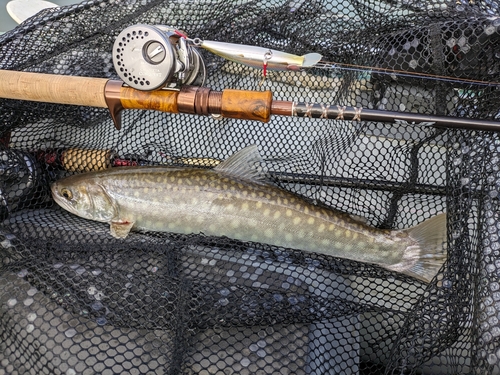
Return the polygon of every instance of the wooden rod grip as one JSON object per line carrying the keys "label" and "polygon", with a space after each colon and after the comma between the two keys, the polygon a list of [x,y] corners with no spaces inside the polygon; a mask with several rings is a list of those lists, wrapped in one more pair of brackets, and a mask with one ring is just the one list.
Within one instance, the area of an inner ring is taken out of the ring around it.
{"label": "wooden rod grip", "polygon": [[0,98],[24,100],[42,102],[64,104],[88,106],[107,108],[107,106],[104,95],[104,89],[108,79],[58,75],[24,72],[5,70],[0,70]]}
{"label": "wooden rod grip", "polygon": [[221,107],[221,114],[223,117],[234,118],[249,120],[256,120],[264,122],[268,122],[270,120],[272,100],[272,95],[271,91],[252,91],[227,89],[222,92]]}
{"label": "wooden rod grip", "polygon": [[127,87],[121,87],[120,94],[120,100],[124,109],[139,109],[154,110],[172,113],[179,113],[177,103],[177,97],[179,93],[178,91],[161,90],[151,91],[142,91]]}

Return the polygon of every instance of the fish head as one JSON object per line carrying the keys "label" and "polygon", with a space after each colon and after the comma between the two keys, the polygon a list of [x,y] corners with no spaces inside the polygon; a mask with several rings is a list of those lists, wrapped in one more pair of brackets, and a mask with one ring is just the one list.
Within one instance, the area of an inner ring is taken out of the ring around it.
{"label": "fish head", "polygon": [[79,174],[54,182],[51,186],[52,195],[56,203],[67,211],[84,218],[101,222],[111,222],[113,218],[117,216],[117,207],[114,201],[107,192],[104,186],[100,184],[98,180],[90,178],[88,179],[82,178]]}

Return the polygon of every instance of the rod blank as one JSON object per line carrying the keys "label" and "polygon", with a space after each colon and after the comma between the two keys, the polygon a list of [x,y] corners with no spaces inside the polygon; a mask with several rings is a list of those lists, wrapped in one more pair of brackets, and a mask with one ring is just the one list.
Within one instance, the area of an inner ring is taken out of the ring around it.
{"label": "rod blank", "polygon": [[390,122],[394,123],[400,121],[405,121],[409,123],[433,123],[432,126],[437,127],[469,129],[473,130],[500,131],[500,121],[486,120],[444,116],[429,115],[409,112],[401,112],[380,110],[376,110],[346,106],[328,105],[314,103],[277,101],[274,101],[271,109],[271,114],[278,115],[300,117],[318,118],[338,120],[357,121]]}

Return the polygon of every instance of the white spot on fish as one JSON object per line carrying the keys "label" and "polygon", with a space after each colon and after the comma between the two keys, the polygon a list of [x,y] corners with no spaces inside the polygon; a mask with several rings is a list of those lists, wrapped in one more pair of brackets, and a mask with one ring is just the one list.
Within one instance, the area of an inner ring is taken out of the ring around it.
{"label": "white spot on fish", "polygon": [[301,221],[301,218],[299,217],[295,217],[293,220],[293,224],[295,225],[299,225]]}
{"label": "white spot on fish", "polygon": [[243,203],[241,207],[242,211],[248,211],[249,207],[248,203],[244,202],[246,203]]}
{"label": "white spot on fish", "polygon": [[276,211],[273,216],[274,219],[278,219],[281,215],[281,212],[280,211]]}
{"label": "white spot on fish", "polygon": [[274,232],[271,228],[267,228],[264,233],[266,237],[271,238],[274,236]]}
{"label": "white spot on fish", "polygon": [[315,219],[311,217],[310,217],[307,222],[309,223],[307,224],[313,225],[315,221]]}
{"label": "white spot on fish", "polygon": [[326,224],[320,224],[318,228],[317,229],[319,233],[325,232],[324,231],[326,226],[324,225]]}
{"label": "white spot on fish", "polygon": [[289,209],[287,209],[285,214],[286,214],[287,217],[291,217],[293,215],[293,211]]}

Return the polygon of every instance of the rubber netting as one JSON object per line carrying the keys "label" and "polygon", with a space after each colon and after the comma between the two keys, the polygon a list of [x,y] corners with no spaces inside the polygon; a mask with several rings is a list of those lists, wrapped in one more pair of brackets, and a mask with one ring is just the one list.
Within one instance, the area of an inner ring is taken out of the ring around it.
{"label": "rubber netting", "polygon": [[[6,100],[0,101],[0,374],[500,374],[500,136],[493,132],[436,128],[425,124],[360,122],[274,116],[269,123],[147,111],[123,111],[122,130],[116,130],[106,109]],[[112,60],[113,39],[125,28],[133,24],[170,25],[201,39],[255,45],[298,54],[319,52],[327,64],[316,69],[282,72],[269,71],[263,83],[261,70],[238,65],[201,50],[207,69],[207,88],[272,89],[274,99],[491,120],[500,118],[500,2],[492,0],[459,1],[291,0],[176,0],[98,0],[43,11],[0,37],[0,69],[117,79]],[[99,167],[122,164],[196,166],[211,167],[247,145],[257,144],[273,183],[307,199],[366,219],[370,225],[380,228],[407,228],[444,211],[448,216],[448,258],[438,275],[428,283],[372,265],[291,249],[195,234],[133,232],[124,241],[112,238],[108,225],[79,218],[59,208],[51,198],[49,186],[52,181]],[[386,68],[397,72],[388,73],[371,68]],[[422,73],[423,77],[401,72]]]}

